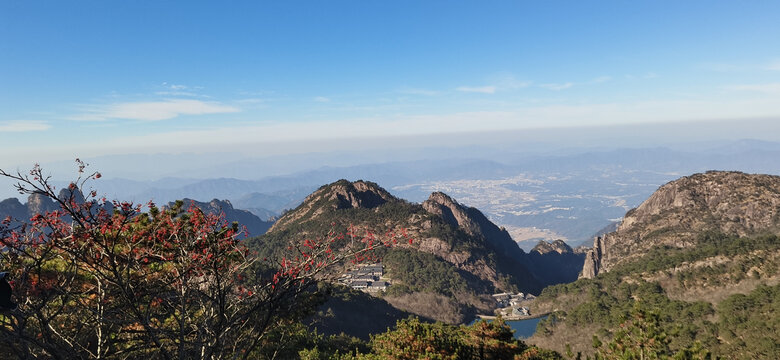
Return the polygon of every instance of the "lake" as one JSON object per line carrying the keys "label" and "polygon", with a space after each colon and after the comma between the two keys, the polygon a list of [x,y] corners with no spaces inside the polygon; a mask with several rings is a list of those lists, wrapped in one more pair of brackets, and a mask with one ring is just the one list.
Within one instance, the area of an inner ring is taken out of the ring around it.
{"label": "lake", "polygon": [[[544,316],[530,319],[505,321],[514,331],[515,338],[520,339],[528,338],[534,334],[537,325],[541,320],[546,318],[548,316]],[[479,319],[472,321],[472,324],[478,320]]]}
{"label": "lake", "polygon": [[521,339],[523,338],[527,338],[533,335],[539,322],[547,316],[543,316],[545,317],[541,317],[530,319],[507,321],[506,322],[515,332],[515,338]]}

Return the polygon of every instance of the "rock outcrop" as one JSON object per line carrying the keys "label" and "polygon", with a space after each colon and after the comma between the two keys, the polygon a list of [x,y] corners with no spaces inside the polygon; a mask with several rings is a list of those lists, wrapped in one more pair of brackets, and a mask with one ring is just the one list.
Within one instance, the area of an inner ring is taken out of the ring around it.
{"label": "rock outcrop", "polygon": [[17,224],[23,222],[27,222],[30,218],[36,214],[43,213],[60,209],[60,205],[50,198],[40,194],[30,194],[27,201],[24,205],[16,198],[11,198],[0,201],[0,220],[10,216],[12,220],[12,223]]}
{"label": "rock outcrop", "polygon": [[592,249],[586,253],[582,270],[580,276],[584,278],[593,278],[599,273],[599,269],[600,265],[603,260],[603,243],[607,235],[606,234],[602,236],[598,236],[594,238],[594,244]]}
{"label": "rock outcrop", "polygon": [[422,205],[425,210],[430,213],[441,217],[446,222],[470,235],[479,237],[490,243],[498,252],[518,259],[525,254],[505,229],[499,227],[490,221],[482,212],[475,208],[462,205],[447,195],[441,192],[434,192],[429,197]]}
{"label": "rock outcrop", "polygon": [[567,244],[561,240],[556,240],[552,242],[539,241],[535,247],[528,254],[529,262],[528,267],[533,270],[534,274],[546,285],[571,282],[576,280],[580,272],[585,254],[580,252],[576,252]]}
{"label": "rock outcrop", "polygon": [[336,206],[338,209],[353,208],[375,208],[391,200],[395,200],[395,198],[382,188],[373,183],[362,181],[357,181],[353,183],[346,183],[335,186],[331,189],[330,199],[338,201]]}
{"label": "rock outcrop", "polygon": [[28,198],[26,206],[30,214],[44,213],[48,211],[52,211],[56,210],[60,208],[59,204],[56,203],[50,198],[41,194],[30,194]]}
{"label": "rock outcrop", "polygon": [[608,271],[618,264],[642,256],[653,246],[664,245],[679,247],[687,247],[695,245],[697,234],[707,230],[742,236],[763,232],[777,232],[780,227],[780,176],[747,174],[738,172],[711,171],[682,178],[663,185],[638,207],[629,211],[616,231],[595,238],[593,248],[587,253],[580,277],[592,278],[602,272]]}
{"label": "rock outcrop", "polygon": [[9,198],[0,202],[0,221],[4,220],[6,217],[10,217],[12,220],[19,219],[19,220],[26,219],[30,217],[27,206],[19,202],[19,200],[15,198]]}
{"label": "rock outcrop", "polygon": [[298,221],[305,219],[311,220],[318,217],[328,209],[332,210],[345,209],[370,209],[378,207],[388,202],[401,201],[375,183],[361,180],[353,182],[343,179],[331,184],[323,186],[305,198],[302,204],[295,209],[285,214],[272,226],[270,230],[282,229]]}
{"label": "rock outcrop", "polygon": [[[42,194],[29,194],[26,204],[21,204],[18,199],[14,198],[7,199],[0,202],[0,220],[10,216],[12,220],[11,225],[13,226],[29,222],[30,218],[37,214],[41,214],[58,210],[62,210],[61,202],[66,204],[70,203],[83,204],[86,200],[79,188],[64,188],[59,191],[56,199],[54,199]],[[106,203],[101,206],[110,213],[113,209],[112,203]],[[70,215],[65,214],[62,219],[67,222],[71,220]],[[91,207],[92,213],[97,213],[99,207]],[[93,198],[88,201],[95,201]]]}
{"label": "rock outcrop", "polygon": [[565,254],[574,252],[572,248],[562,240],[556,240],[552,242],[539,241],[535,247],[530,252],[536,252],[542,255],[550,253]]}

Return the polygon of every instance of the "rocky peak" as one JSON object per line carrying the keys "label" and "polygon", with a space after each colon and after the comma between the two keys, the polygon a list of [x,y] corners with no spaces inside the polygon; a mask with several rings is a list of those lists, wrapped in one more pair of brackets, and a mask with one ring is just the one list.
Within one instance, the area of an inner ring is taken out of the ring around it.
{"label": "rocky peak", "polygon": [[224,200],[212,199],[208,204],[210,208],[226,210],[233,210],[234,208],[229,200]]}
{"label": "rocky peak", "polygon": [[[60,206],[47,196],[40,194],[31,194],[26,204],[22,204],[17,198],[10,198],[0,201],[0,220],[2,220],[9,216],[15,221],[25,222],[29,220],[33,215],[52,211],[60,209]],[[17,222],[13,224],[18,224]]]}
{"label": "rocky peak", "polygon": [[67,203],[74,200],[77,204],[81,204],[85,202],[85,198],[84,198],[83,194],[79,188],[72,184],[71,183],[71,187],[63,188],[60,191],[57,197],[61,201]]}
{"label": "rocky peak", "polygon": [[9,198],[4,200],[0,201],[0,209],[16,209],[24,207],[24,205],[16,198]]}
{"label": "rocky peak", "polygon": [[13,219],[23,219],[29,216],[26,207],[22,204],[21,204],[17,198],[10,198],[0,201],[0,221],[4,220],[8,215]]}
{"label": "rocky peak", "polygon": [[353,182],[342,179],[330,184],[323,186],[305,198],[302,204],[297,208],[284,214],[274,225],[271,230],[278,229],[300,220],[311,220],[323,213],[331,210],[354,209],[371,209],[376,208],[386,203],[401,201],[375,183],[361,180]]}
{"label": "rocky peak", "polygon": [[702,174],[696,174],[673,181],[662,186],[637,208],[627,213],[617,231],[624,232],[654,225],[659,222],[666,226],[691,227],[695,228],[710,227],[724,232],[745,235],[776,225],[776,216],[780,210],[780,177],[768,175],[756,175],[737,172],[710,171]]}
{"label": "rocky peak", "polygon": [[522,257],[525,253],[513,240],[506,230],[497,226],[488,219],[482,212],[475,208],[462,205],[447,195],[441,192],[434,192],[429,197],[422,205],[425,210],[430,213],[441,217],[444,221],[470,235],[484,240],[494,247],[498,251],[507,256],[515,258]]}
{"label": "rocky peak", "polygon": [[392,198],[388,193],[374,184],[360,181],[351,184],[336,186],[332,191],[330,198],[332,200],[337,200],[337,209],[352,208],[375,208],[385,203]]}
{"label": "rocky peak", "polygon": [[560,254],[564,254],[573,253],[573,249],[561,239],[552,242],[548,242],[541,240],[536,245],[530,252],[536,252],[543,255],[545,254],[554,252]]}
{"label": "rocky peak", "polygon": [[323,198],[334,201],[333,206],[338,209],[357,208],[375,208],[389,201],[398,200],[381,187],[374,183],[361,180],[353,182],[343,179],[320,189],[309,196],[304,202],[310,202],[319,198]]}
{"label": "rocky peak", "polygon": [[445,221],[453,226],[458,228],[471,235],[475,235],[481,232],[480,226],[477,221],[468,214],[468,209],[447,195],[441,192],[435,192],[430,195],[428,199],[422,203],[423,208],[430,213],[442,217]]}
{"label": "rocky peak", "polygon": [[743,236],[763,231],[780,232],[780,176],[758,175],[727,171],[711,171],[681,178],[663,185],[638,207],[629,211],[616,231],[594,238],[594,248],[586,255],[582,277],[592,277],[601,272],[608,271],[618,263],[641,256],[653,246],[664,245],[679,247],[694,246],[696,234],[706,231],[714,231]]}
{"label": "rocky peak", "polygon": [[52,199],[42,194],[32,194],[28,196],[28,197],[26,206],[30,214],[44,213],[48,211],[53,211],[59,209],[59,205],[55,203]]}

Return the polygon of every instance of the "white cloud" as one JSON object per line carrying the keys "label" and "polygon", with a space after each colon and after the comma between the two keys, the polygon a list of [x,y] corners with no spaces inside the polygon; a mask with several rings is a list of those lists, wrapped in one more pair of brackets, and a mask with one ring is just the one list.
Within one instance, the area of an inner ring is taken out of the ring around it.
{"label": "white cloud", "polygon": [[16,120],[12,121],[0,122],[0,132],[21,132],[40,131],[44,131],[50,129],[51,127],[48,123],[41,121],[30,121]]}
{"label": "white cloud", "polygon": [[602,83],[607,82],[612,80],[612,77],[610,76],[601,76],[592,80],[591,82],[596,83]]}
{"label": "white cloud", "polygon": [[457,91],[465,92],[478,93],[492,94],[496,92],[496,87],[494,86],[481,86],[477,87],[467,86],[461,86],[456,88]]}
{"label": "white cloud", "polygon": [[[692,100],[669,100],[566,105],[520,106],[504,111],[480,111],[453,113],[403,114],[371,117],[341,118],[325,121],[294,121],[288,120],[239,122],[218,122],[207,128],[143,134],[138,136],[124,135],[117,131],[115,135],[98,137],[72,145],[52,144],[39,149],[19,148],[8,151],[22,154],[32,161],[41,161],[64,154],[87,156],[138,152],[138,143],[151,144],[142,150],[146,153],[191,151],[224,150],[226,145],[253,144],[253,149],[263,149],[264,155],[332,150],[355,150],[358,141],[364,149],[373,149],[400,141],[401,137],[435,135],[443,132],[469,134],[468,139],[475,139],[485,132],[616,125],[627,125],[647,123],[670,123],[682,121],[706,120],[767,119],[767,124],[777,124],[771,120],[780,118],[780,106],[775,95],[755,96],[742,99],[733,97]],[[725,135],[744,137],[776,136],[777,132],[747,127]],[[440,139],[448,137],[430,136],[424,140]],[[419,139],[408,142],[417,144]]]}
{"label": "white cloud", "polygon": [[318,96],[314,98],[314,101],[324,103],[330,102],[331,100],[330,98],[322,96]]}
{"label": "white cloud", "polygon": [[570,88],[574,86],[574,84],[570,82],[566,82],[568,83],[556,83],[540,84],[539,86],[546,89],[557,91],[566,89]]}
{"label": "white cloud", "polygon": [[245,143],[281,144],[286,143],[306,144],[312,151],[318,143],[347,138],[361,139],[438,134],[443,132],[462,133],[546,128],[657,123],[699,120],[770,118],[780,116],[780,106],[772,99],[755,99],[723,101],[716,99],[708,101],[650,101],[630,103],[611,103],[572,105],[554,105],[518,108],[506,111],[481,111],[439,114],[381,116],[323,121],[273,121],[232,126],[217,126],[207,129],[168,132],[121,138],[106,139],[104,143],[91,145],[103,153],[109,149],[131,148],[140,142],[152,144],[157,143],[176,148],[215,146],[224,146],[228,140],[230,144]]}
{"label": "white cloud", "polygon": [[217,102],[206,102],[198,100],[182,99],[170,99],[172,100],[141,102],[129,102],[95,106],[91,107],[81,114],[71,117],[72,120],[93,121],[103,121],[111,119],[124,119],[144,121],[155,121],[171,119],[183,115],[196,115],[239,112],[240,109]]}
{"label": "white cloud", "polygon": [[763,84],[745,84],[728,86],[725,88],[729,90],[740,91],[757,92],[771,94],[780,94],[780,83],[767,83]]}

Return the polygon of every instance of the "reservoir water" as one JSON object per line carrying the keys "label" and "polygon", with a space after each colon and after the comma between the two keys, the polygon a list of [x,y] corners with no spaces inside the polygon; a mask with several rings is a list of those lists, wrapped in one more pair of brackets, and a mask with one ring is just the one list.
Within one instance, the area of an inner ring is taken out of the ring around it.
{"label": "reservoir water", "polygon": [[533,335],[536,330],[537,324],[543,319],[547,317],[545,316],[543,317],[528,319],[520,320],[506,321],[507,324],[515,331],[514,336],[519,339],[527,338]]}
{"label": "reservoir water", "polygon": [[[518,339],[522,339],[527,338],[533,335],[536,329],[537,325],[541,320],[546,318],[547,316],[535,318],[530,319],[518,320],[505,321],[514,331],[514,336]],[[477,321],[478,320],[473,320],[472,324]]]}

